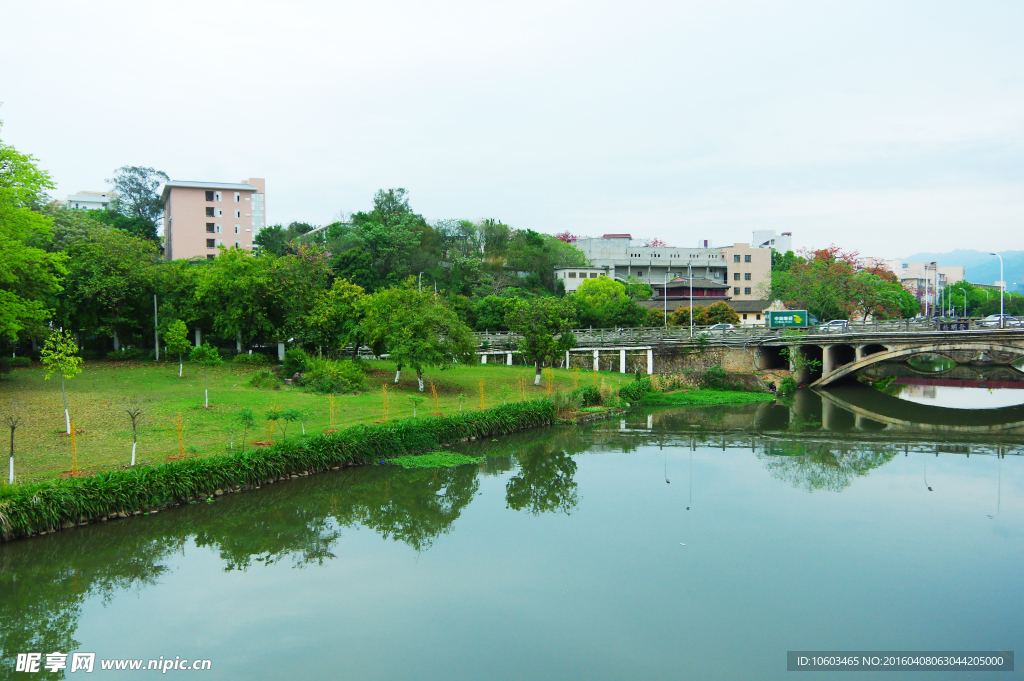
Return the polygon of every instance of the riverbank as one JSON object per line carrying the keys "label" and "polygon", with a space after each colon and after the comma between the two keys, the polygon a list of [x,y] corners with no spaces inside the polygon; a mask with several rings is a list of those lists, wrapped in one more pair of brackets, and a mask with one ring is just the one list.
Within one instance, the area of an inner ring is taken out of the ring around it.
{"label": "riverbank", "polygon": [[555,423],[558,412],[551,400],[541,399],[446,416],[409,419],[373,425],[358,425],[334,432],[236,453],[120,469],[89,476],[54,479],[36,483],[0,487],[0,537],[5,541],[113,519],[156,512],[172,506],[199,502],[228,493],[254,489],[288,479],[419,452],[435,451],[444,446],[476,438],[491,437]]}
{"label": "riverbank", "polygon": [[[201,367],[185,362],[184,378],[178,379],[178,363],[86,361],[84,373],[66,382],[70,416],[75,422],[78,469],[96,474],[125,467],[130,463],[133,441],[131,423],[123,408],[133,395],[140,398],[144,412],[138,423],[137,463],[158,465],[181,453],[202,458],[235,452],[255,442],[280,442],[286,434],[289,441],[300,434],[401,419],[437,413],[454,414],[509,402],[538,399],[588,386],[600,388],[602,384],[615,391],[635,377],[630,374],[546,369],[540,386],[533,386],[534,368],[517,365],[459,365],[446,370],[426,371],[426,391],[420,394],[414,371],[405,371],[396,385],[394,362],[362,361],[366,370],[365,391],[357,394],[339,394],[331,396],[288,385],[277,390],[252,388],[247,382],[260,368],[228,364],[208,371],[210,409],[203,408],[204,380]],[[15,477],[20,484],[61,476],[72,469],[72,446],[65,430],[59,378],[44,379],[44,369],[37,367],[16,369],[0,379],[4,402],[13,397],[25,415],[15,437]],[[293,423],[266,421],[266,412],[295,410],[301,417]],[[256,428],[244,432],[237,419],[243,408],[255,413]]]}

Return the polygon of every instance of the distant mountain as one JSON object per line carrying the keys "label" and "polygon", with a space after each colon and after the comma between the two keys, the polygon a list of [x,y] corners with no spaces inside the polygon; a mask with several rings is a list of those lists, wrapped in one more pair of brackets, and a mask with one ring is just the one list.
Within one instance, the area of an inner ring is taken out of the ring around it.
{"label": "distant mountain", "polygon": [[[935,261],[942,265],[961,265],[966,267],[966,277],[969,282],[983,284],[992,284],[999,279],[999,259],[989,253],[973,250],[958,249],[947,253],[917,253],[902,259],[903,262],[928,262]],[[1004,275],[1007,281],[1007,289],[1024,293],[1024,251],[1005,251],[1000,253],[1004,262]]]}

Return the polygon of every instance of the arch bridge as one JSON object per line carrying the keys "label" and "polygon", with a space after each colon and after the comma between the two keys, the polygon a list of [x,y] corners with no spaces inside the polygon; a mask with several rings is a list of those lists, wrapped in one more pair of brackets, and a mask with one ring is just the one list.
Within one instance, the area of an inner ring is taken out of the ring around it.
{"label": "arch bridge", "polygon": [[797,382],[807,383],[812,387],[824,387],[879,362],[903,361],[916,355],[927,354],[939,355],[962,365],[1008,365],[1024,357],[1024,332],[1017,330],[972,330],[923,333],[878,333],[826,334],[775,338],[759,342],[756,360],[758,367],[766,369],[779,362],[782,348],[789,350],[789,368],[797,372]]}

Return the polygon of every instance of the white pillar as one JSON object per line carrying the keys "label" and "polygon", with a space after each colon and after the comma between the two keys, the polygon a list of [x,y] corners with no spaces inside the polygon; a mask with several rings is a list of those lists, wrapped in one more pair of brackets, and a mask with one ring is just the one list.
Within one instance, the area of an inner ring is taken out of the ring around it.
{"label": "white pillar", "polygon": [[239,332],[236,337],[236,352],[241,354],[242,348],[241,333]]}
{"label": "white pillar", "polygon": [[195,346],[197,347],[202,344],[202,334],[201,330],[198,326],[195,330]]}
{"label": "white pillar", "polygon": [[621,348],[620,353],[620,373],[626,374],[626,350]]}
{"label": "white pillar", "polygon": [[599,371],[599,350],[595,349],[593,352],[593,371]]}
{"label": "white pillar", "polygon": [[568,350],[567,350],[565,354],[565,368],[568,369],[570,368],[570,354]]}
{"label": "white pillar", "polygon": [[113,342],[114,350],[116,351],[120,350],[120,345],[118,335],[116,329],[113,333]]}
{"label": "white pillar", "polygon": [[278,342],[278,357],[279,361],[283,361],[285,352],[285,342]]}
{"label": "white pillar", "polygon": [[507,352],[506,355],[506,364],[511,367],[513,363],[513,359],[512,352]]}
{"label": "white pillar", "polygon": [[647,349],[647,374],[652,376],[653,372],[653,349]]}
{"label": "white pillar", "polygon": [[487,364],[487,354],[481,354],[481,364]]}

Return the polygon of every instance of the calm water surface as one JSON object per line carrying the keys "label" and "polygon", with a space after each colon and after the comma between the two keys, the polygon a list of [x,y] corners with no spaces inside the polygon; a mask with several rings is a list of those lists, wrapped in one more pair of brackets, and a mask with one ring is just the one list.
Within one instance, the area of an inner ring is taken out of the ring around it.
{"label": "calm water surface", "polygon": [[[1024,466],[1018,422],[1024,422],[1021,406],[970,412],[911,402],[864,387],[826,394],[802,393],[788,405],[646,412],[589,427],[546,429],[465,448],[488,457],[480,467],[417,471],[380,466],[338,471],[129,520],[96,525],[0,546],[0,641],[5,665],[17,651],[95,651],[98,658],[210,658],[206,679],[779,679],[794,676],[786,671],[786,650],[1024,650]],[[127,678],[154,673],[96,670],[95,677]],[[936,675],[887,673],[886,678],[929,678]],[[800,673],[799,678],[831,678],[829,674]]]}

